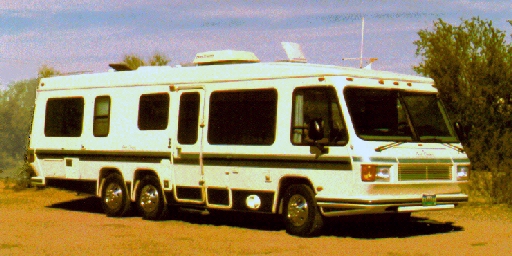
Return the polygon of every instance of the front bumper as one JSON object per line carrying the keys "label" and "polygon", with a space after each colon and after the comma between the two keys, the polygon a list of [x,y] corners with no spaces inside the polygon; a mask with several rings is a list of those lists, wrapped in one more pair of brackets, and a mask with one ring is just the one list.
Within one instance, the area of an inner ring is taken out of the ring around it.
{"label": "front bumper", "polygon": [[459,193],[461,194],[440,194],[436,195],[436,204],[432,205],[424,206],[422,202],[422,196],[397,198],[357,198],[343,199],[317,198],[317,203],[323,215],[327,217],[331,217],[362,214],[385,213],[415,212],[420,211],[428,211],[449,209],[453,208],[460,203],[468,202],[468,196],[465,194]]}

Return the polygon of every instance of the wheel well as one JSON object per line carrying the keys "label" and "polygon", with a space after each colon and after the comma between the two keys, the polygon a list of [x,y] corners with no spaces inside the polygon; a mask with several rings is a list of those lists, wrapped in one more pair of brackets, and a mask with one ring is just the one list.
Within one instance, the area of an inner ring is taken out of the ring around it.
{"label": "wheel well", "polygon": [[134,175],[134,181],[136,182],[140,180],[144,177],[148,175],[150,175],[154,176],[158,178],[158,176],[155,171],[147,169],[142,169],[140,170],[136,170],[135,174]]}
{"label": "wheel well", "polygon": [[122,174],[118,169],[114,168],[104,168],[100,170],[99,175],[97,190],[97,195],[102,196],[101,193],[103,185],[103,180],[110,175],[116,173],[122,176]]}
{"label": "wheel well", "polygon": [[139,184],[142,179],[147,176],[153,176],[159,179],[159,178],[158,174],[154,171],[149,169],[139,169],[141,170],[136,170],[134,176],[134,180],[132,198],[135,200],[137,200],[137,192]]}
{"label": "wheel well", "polygon": [[280,184],[278,192],[278,210],[279,214],[282,213],[282,200],[283,196],[286,191],[291,185],[302,184],[309,186],[314,192],[315,190],[310,180],[304,177],[284,177],[280,180]]}

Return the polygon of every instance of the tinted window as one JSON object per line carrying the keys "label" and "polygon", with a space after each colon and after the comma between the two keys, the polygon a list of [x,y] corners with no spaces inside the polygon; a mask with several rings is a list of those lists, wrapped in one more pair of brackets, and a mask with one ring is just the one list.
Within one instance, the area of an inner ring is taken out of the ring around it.
{"label": "tinted window", "polygon": [[108,136],[109,132],[110,116],[110,96],[101,96],[96,98],[95,103],[94,113],[93,126],[93,132],[94,136],[99,137],[103,137]]}
{"label": "tinted window", "polygon": [[361,138],[367,140],[410,141],[456,142],[458,141],[450,127],[451,125],[440,101],[434,93],[410,92],[399,90],[387,90],[371,88],[345,88],[345,97],[347,104],[357,135]]}
{"label": "tinted window", "polygon": [[310,145],[315,142],[308,136],[308,127],[310,122],[317,119],[322,124],[323,130],[323,138],[317,142],[329,145],[346,145],[348,138],[345,122],[341,113],[336,92],[333,87],[305,87],[296,89],[293,94],[293,108],[292,123],[291,140],[294,145]]}
{"label": "tinted window", "polygon": [[274,142],[275,137],[277,110],[277,91],[273,89],[263,89],[261,90],[246,90],[234,91],[212,92],[210,100],[210,111],[209,116],[208,139],[209,143],[214,144],[253,145],[270,145]]}
{"label": "tinted window", "polygon": [[84,107],[84,98],[54,98],[47,101],[45,117],[45,136],[50,137],[80,137],[82,132]]}
{"label": "tinted window", "polygon": [[169,94],[145,94],[140,97],[139,109],[138,120],[138,126],[140,130],[165,130],[168,124],[169,110]]}
{"label": "tinted window", "polygon": [[199,93],[183,93],[180,98],[179,116],[178,131],[178,142],[182,144],[193,144],[197,142],[198,136],[198,125],[199,119],[200,101],[200,97]]}

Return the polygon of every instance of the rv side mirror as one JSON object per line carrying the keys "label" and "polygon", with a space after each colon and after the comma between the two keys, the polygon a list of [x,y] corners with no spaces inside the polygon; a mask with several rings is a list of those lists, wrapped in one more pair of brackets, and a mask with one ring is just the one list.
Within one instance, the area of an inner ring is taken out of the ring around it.
{"label": "rv side mirror", "polygon": [[312,140],[316,142],[322,139],[324,135],[324,128],[322,124],[322,120],[320,119],[314,119],[309,122],[308,131],[308,137]]}
{"label": "rv side mirror", "polygon": [[468,140],[468,136],[469,130],[468,126],[465,126],[463,125],[459,122],[455,122],[454,125],[454,129],[458,138],[463,144],[467,144]]}
{"label": "rv side mirror", "polygon": [[310,149],[310,152],[318,157],[323,154],[327,154],[328,152],[328,148],[325,148],[325,145],[318,142],[324,138],[324,130],[323,123],[321,119],[314,119],[309,122],[308,129],[308,135],[309,139],[313,140],[313,144]]}

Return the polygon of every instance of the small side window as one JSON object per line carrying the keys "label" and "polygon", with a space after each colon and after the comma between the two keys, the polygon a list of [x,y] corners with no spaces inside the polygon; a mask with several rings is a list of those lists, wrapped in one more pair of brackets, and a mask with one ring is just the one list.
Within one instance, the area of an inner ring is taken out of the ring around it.
{"label": "small side window", "polygon": [[164,130],[168,127],[169,111],[169,94],[165,93],[159,94],[145,94],[140,97],[138,119],[138,126],[140,130]]}
{"label": "small side window", "polygon": [[96,137],[104,137],[108,136],[109,132],[110,122],[110,103],[111,101],[109,96],[100,96],[95,99],[95,104],[93,122],[93,135]]}
{"label": "small side window", "polygon": [[183,93],[180,98],[179,114],[178,121],[178,142],[182,144],[194,144],[197,142],[198,136],[199,112],[200,108],[200,97],[199,93],[194,92],[190,93]]}
{"label": "small side window", "polygon": [[45,116],[45,126],[44,131],[46,137],[80,137],[82,133],[84,108],[84,98],[51,98],[47,100]]}

